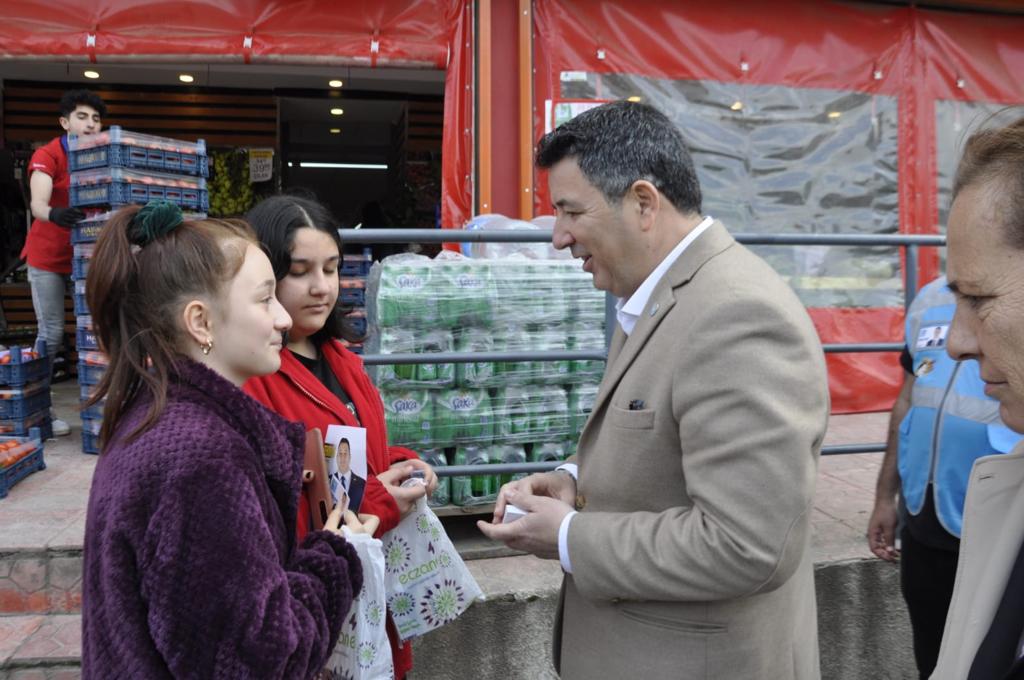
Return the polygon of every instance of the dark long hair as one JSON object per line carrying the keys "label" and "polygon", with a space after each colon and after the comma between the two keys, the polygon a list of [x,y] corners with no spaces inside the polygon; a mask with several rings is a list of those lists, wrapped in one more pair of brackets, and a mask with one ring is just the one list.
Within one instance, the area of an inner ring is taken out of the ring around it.
{"label": "dark long hair", "polygon": [[106,397],[100,436],[104,448],[132,400],[145,388],[153,399],[146,418],[126,439],[131,440],[153,425],[165,407],[169,380],[176,374],[175,364],[183,357],[181,348],[186,341],[181,321],[183,306],[195,298],[217,298],[243,265],[246,243],[257,244],[253,230],[242,221],[214,220],[188,221],[142,246],[134,245],[129,238],[132,219],[141,208],[132,205],[117,212],[104,227],[98,239],[88,273],[86,298],[100,347],[109,357],[109,366],[85,407],[92,406]]}
{"label": "dark long hair", "polygon": [[[342,243],[337,222],[326,207],[314,199],[296,195],[282,194],[265,199],[252,208],[245,216],[247,222],[252,225],[263,248],[271,262],[276,280],[280,281],[287,275],[291,267],[291,253],[294,246],[294,236],[296,231],[302,228],[312,228],[329,235],[336,244],[340,257],[342,253]],[[346,317],[352,308],[341,304],[339,299],[323,327],[311,336],[311,340],[318,346],[329,339],[343,339],[350,342],[360,342],[365,338],[355,331],[352,322]]]}

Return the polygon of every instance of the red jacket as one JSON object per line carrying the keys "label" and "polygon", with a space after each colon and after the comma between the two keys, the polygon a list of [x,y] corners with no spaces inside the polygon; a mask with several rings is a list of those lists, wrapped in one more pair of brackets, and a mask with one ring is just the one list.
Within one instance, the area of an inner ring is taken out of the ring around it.
{"label": "red jacket", "polygon": [[[418,457],[416,453],[404,447],[388,446],[383,404],[379,393],[364,370],[361,359],[333,339],[319,348],[339,382],[352,400],[359,417],[359,423],[347,407],[287,349],[281,351],[281,368],[277,373],[248,380],[242,388],[245,392],[287,419],[303,423],[307,429],[318,428],[325,434],[329,424],[365,427],[367,432],[367,466],[368,477],[360,512],[376,515],[381,519],[377,537],[394,528],[401,518],[397,504],[376,477],[393,463]],[[387,628],[392,649],[396,678],[403,678],[412,666],[411,644],[400,645],[390,617]],[[300,541],[310,529],[308,501],[303,490],[299,507],[308,510],[299,514],[296,528]]]}

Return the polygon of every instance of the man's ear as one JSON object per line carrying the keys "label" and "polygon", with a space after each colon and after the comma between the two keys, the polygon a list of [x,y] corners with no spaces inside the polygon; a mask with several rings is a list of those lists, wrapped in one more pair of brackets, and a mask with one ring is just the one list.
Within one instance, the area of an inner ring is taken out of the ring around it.
{"label": "man's ear", "polygon": [[59,122],[63,130],[68,131],[70,128],[70,121],[68,117],[62,116],[59,118]]}
{"label": "man's ear", "polygon": [[648,180],[641,179],[634,182],[630,188],[630,192],[636,204],[636,208],[639,213],[641,229],[646,230],[652,228],[660,208],[660,194],[656,187]]}
{"label": "man's ear", "polygon": [[213,340],[211,311],[208,305],[202,300],[195,299],[186,304],[182,313],[185,327],[189,339],[200,345],[204,345]]}

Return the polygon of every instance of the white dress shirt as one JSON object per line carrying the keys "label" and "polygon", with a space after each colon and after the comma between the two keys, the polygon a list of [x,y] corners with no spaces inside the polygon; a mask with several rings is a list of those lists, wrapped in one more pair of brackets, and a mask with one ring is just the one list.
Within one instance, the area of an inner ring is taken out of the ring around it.
{"label": "white dress shirt", "polygon": [[[694,241],[714,223],[713,217],[707,216],[688,234],[683,238],[642,283],[628,300],[618,299],[616,306],[617,321],[626,335],[630,335],[647,305],[654,290],[667,271]],[[572,570],[567,543],[570,520],[578,512],[572,511],[563,518],[559,528],[558,542],[559,560],[564,571],[571,574]],[[578,480],[578,465],[567,463],[555,469],[564,470]]]}

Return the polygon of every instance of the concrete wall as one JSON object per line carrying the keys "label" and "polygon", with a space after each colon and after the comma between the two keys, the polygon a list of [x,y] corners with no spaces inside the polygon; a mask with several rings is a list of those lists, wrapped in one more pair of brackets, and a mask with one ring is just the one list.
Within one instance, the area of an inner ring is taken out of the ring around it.
{"label": "concrete wall", "polygon": [[[461,619],[414,642],[415,669],[410,677],[419,680],[536,680],[556,677],[550,663],[551,627],[558,594],[550,568],[525,557],[469,563],[490,600],[475,604]],[[899,568],[872,558],[820,564],[816,568],[820,653],[823,680],[910,680],[917,677],[912,654],[909,622],[899,588]],[[515,568],[517,582],[511,592],[489,595],[498,589],[501,574]],[[513,564],[523,559],[518,570]]]}

